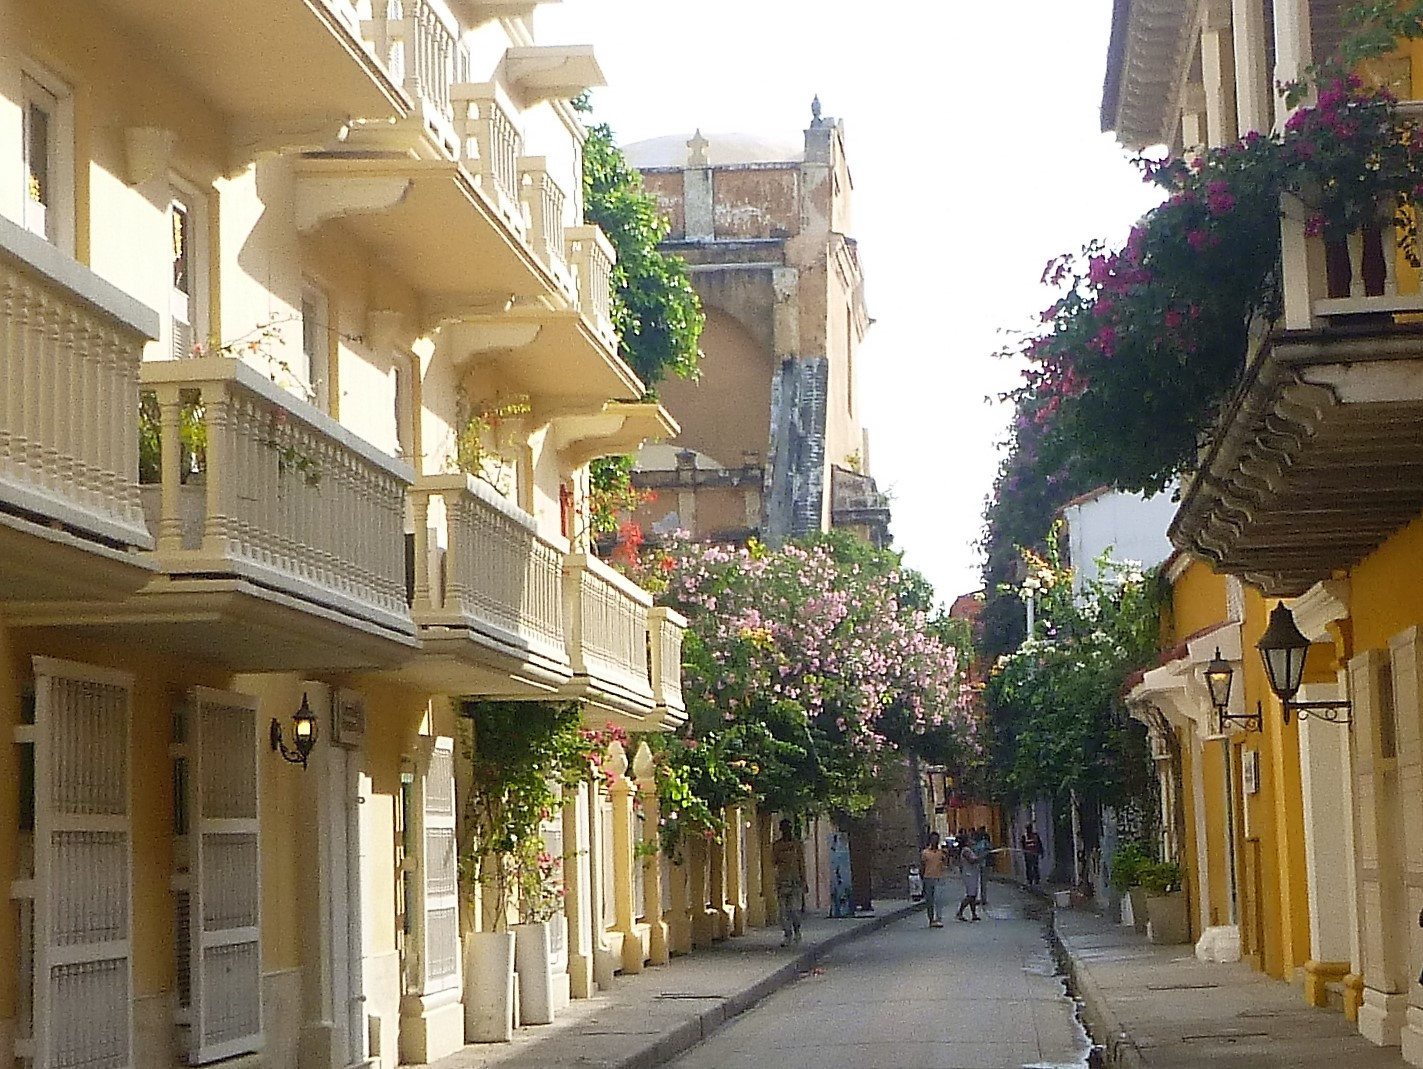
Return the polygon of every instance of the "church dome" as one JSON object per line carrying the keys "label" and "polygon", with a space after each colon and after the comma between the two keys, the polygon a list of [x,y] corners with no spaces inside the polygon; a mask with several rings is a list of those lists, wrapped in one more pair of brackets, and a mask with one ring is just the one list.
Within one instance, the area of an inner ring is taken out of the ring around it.
{"label": "church dome", "polygon": [[[742,133],[705,134],[707,161],[714,166],[756,163],[801,162],[804,156],[804,145],[802,136],[765,136]],[[690,132],[685,134],[666,135],[639,141],[623,146],[622,150],[631,165],[638,168],[686,167],[690,153],[687,143],[695,134]]]}

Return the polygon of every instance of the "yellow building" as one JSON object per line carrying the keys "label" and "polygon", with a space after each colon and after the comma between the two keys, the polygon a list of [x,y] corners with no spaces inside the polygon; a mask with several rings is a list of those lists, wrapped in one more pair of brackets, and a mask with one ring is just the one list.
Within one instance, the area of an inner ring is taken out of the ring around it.
{"label": "yellow building", "polygon": [[[1170,534],[1191,557],[1173,574],[1178,652],[1134,691],[1142,717],[1179,732],[1182,770],[1177,789],[1200,926],[1238,925],[1242,952],[1268,973],[1298,981],[1312,1003],[1338,1003],[1374,1043],[1399,1046],[1410,1064],[1423,1064],[1423,936],[1417,922],[1423,902],[1423,839],[1415,816],[1423,799],[1423,700],[1420,696],[1418,630],[1423,610],[1417,563],[1423,544],[1423,504],[1418,473],[1423,457],[1423,353],[1415,323],[1423,298],[1387,227],[1359,233],[1332,247],[1287,213],[1282,224],[1282,321],[1252,350],[1241,393],[1187,486]],[[1270,85],[1292,80],[1336,50],[1343,3],[1294,1],[1183,4],[1135,0],[1117,7],[1102,119],[1129,146],[1163,143],[1185,153],[1281,125],[1291,111]],[[1267,678],[1255,645],[1268,634],[1298,632],[1303,680],[1279,688]],[[1423,51],[1414,42],[1364,72],[1408,101],[1418,97]],[[1203,677],[1217,644],[1235,671],[1224,736]]]}
{"label": "yellow building", "polygon": [[[0,1064],[154,1066],[215,1062],[331,1068],[436,1058],[465,1041],[456,863],[456,696],[581,699],[590,721],[653,728],[680,721],[680,621],[591,555],[584,508],[588,460],[677,430],[620,358],[609,317],[610,246],[582,217],[581,124],[566,101],[602,78],[589,48],[536,44],[532,0],[271,0],[182,6],[155,0],[0,0],[0,487],[0,719],[13,737],[0,756],[0,870]],[[585,792],[562,823],[579,893],[570,912],[569,970],[589,974],[608,927],[589,904],[612,850],[602,799]],[[317,726],[310,755],[296,749],[299,710]]]}

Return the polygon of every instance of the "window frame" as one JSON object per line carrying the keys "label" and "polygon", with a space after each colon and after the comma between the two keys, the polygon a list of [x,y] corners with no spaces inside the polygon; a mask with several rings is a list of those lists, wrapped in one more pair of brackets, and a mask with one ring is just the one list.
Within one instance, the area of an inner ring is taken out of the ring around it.
{"label": "window frame", "polygon": [[[18,218],[20,224],[71,257],[75,256],[76,203],[75,123],[72,87],[47,69],[27,59],[21,65],[21,136],[20,149],[22,180]],[[41,107],[48,116],[46,174],[50,188],[39,203],[43,206],[42,223],[30,205],[36,202],[29,192],[32,159],[30,122],[31,108]]]}

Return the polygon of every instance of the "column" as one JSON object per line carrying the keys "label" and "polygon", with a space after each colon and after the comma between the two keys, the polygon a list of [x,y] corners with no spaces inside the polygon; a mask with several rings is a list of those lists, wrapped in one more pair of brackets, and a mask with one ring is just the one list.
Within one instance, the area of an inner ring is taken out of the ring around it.
{"label": "column", "polygon": [[707,908],[708,896],[708,840],[700,834],[693,834],[684,845],[688,874],[689,908],[692,948],[709,947],[714,939],[715,928],[713,916]]}
{"label": "column", "polygon": [[[604,796],[602,790],[595,784],[590,791],[588,829],[590,871],[589,876],[589,905],[591,944],[594,982],[600,989],[611,989],[615,973],[621,966],[621,945],[613,946],[608,923],[610,886],[614,881],[610,878],[612,845],[605,831],[605,808],[611,804]],[[620,944],[621,936],[615,929],[611,933]]]}
{"label": "column", "polygon": [[[1273,0],[1276,62],[1271,84],[1277,85],[1301,80],[1309,66],[1313,63],[1310,0]],[[1295,109],[1285,107],[1283,96],[1277,96],[1275,110],[1276,126],[1281,129]]]}
{"label": "column", "polygon": [[751,806],[746,817],[748,827],[746,844],[747,856],[747,877],[745,890],[746,904],[746,924],[750,927],[764,927],[767,923],[767,913],[763,887],[763,874],[761,866],[761,833],[763,825],[759,808]]}
{"label": "column", "polygon": [[591,870],[589,848],[589,792],[597,789],[589,783],[567,792],[562,811],[564,839],[563,875],[565,893],[564,908],[568,930],[568,966],[571,993],[574,998],[590,998],[594,992],[593,961],[594,932],[592,924]]}
{"label": "column", "polygon": [[[1318,1007],[1329,1006],[1329,984],[1343,979],[1350,971],[1351,954],[1348,912],[1339,908],[1353,896],[1352,867],[1340,863],[1350,836],[1349,822],[1351,792],[1340,751],[1347,751],[1348,727],[1308,718],[1300,723],[1300,756],[1310,930],[1310,960],[1305,963],[1304,991],[1307,1002]],[[1300,700],[1332,700],[1339,697],[1338,687],[1305,687]]]}
{"label": "column", "polygon": [[1417,626],[1408,628],[1390,641],[1398,772],[1396,801],[1392,812],[1394,833],[1401,833],[1403,890],[1393,930],[1405,975],[1402,979],[1408,994],[1405,1026],[1401,1034],[1402,1055],[1413,1066],[1423,1066],[1423,986],[1416,982],[1423,963],[1423,928],[1417,918],[1423,917],[1423,824],[1416,818],[1423,798],[1423,720],[1420,716],[1420,687],[1423,683],[1423,645],[1418,641],[1419,633]]}
{"label": "column", "polygon": [[758,829],[757,844],[761,859],[760,869],[762,876],[762,897],[767,925],[775,926],[780,923],[778,902],[776,897],[775,880],[774,876],[775,870],[772,851],[773,831],[776,826],[776,815],[771,813],[761,813]]}
{"label": "column", "polygon": [[[692,927],[690,905],[689,868],[684,859],[675,861],[669,859],[667,873],[670,884],[670,911],[667,916],[669,951],[680,954],[690,953],[693,948]],[[686,843],[683,848],[685,854]]]}
{"label": "column", "polygon": [[743,822],[743,811],[738,805],[726,809],[726,902],[730,920],[730,934],[734,936],[744,935],[746,930],[746,908],[745,887],[743,879],[743,839],[745,832]]}
{"label": "column", "polygon": [[1236,140],[1236,114],[1234,66],[1229,0],[1210,0],[1205,6],[1200,43],[1208,142],[1211,147],[1220,147]]}
{"label": "column", "polygon": [[1242,135],[1252,131],[1262,133],[1270,129],[1270,73],[1266,69],[1267,54],[1263,8],[1264,0],[1232,0],[1231,22],[1233,35],[1237,129]]}
{"label": "column", "polygon": [[731,917],[727,899],[727,837],[728,833],[725,829],[720,840],[713,840],[708,844],[709,862],[709,910],[714,928],[714,939],[723,940],[729,936],[731,927]]}
{"label": "column", "polygon": [[663,905],[660,801],[658,796],[652,755],[646,742],[641,742],[635,754],[633,768],[643,812],[642,831],[643,850],[640,862],[643,866],[643,920],[647,928],[647,947],[648,963],[655,965],[667,964],[670,958],[668,925],[663,917]]}
{"label": "column", "polygon": [[634,818],[632,801],[635,788],[632,779],[627,776],[628,764],[625,752],[620,742],[615,740],[609,744],[606,768],[611,776],[609,791],[612,813],[611,859],[613,868],[615,930],[621,934],[620,961],[622,971],[626,974],[640,973],[646,959],[645,942],[646,931],[637,925],[634,879],[635,851],[633,829]]}

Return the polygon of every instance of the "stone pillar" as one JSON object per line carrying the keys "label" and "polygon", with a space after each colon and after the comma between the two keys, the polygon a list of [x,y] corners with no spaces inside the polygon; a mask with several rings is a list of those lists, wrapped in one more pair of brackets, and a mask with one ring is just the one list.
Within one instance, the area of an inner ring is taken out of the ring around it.
{"label": "stone pillar", "polygon": [[746,901],[743,877],[743,854],[744,818],[741,806],[727,807],[726,814],[727,835],[726,840],[726,901],[730,917],[730,934],[734,936],[744,935],[746,930]]}
{"label": "stone pillar", "polygon": [[667,915],[669,950],[674,953],[683,954],[692,952],[693,944],[689,884],[689,866],[684,861],[669,863],[667,874],[670,884],[670,911]]}
{"label": "stone pillar", "polygon": [[709,886],[708,909],[713,927],[713,938],[719,941],[727,938],[730,932],[731,924],[730,912],[727,901],[727,877],[726,873],[727,843],[725,833],[720,841],[713,840],[708,843],[709,865]]}
{"label": "stone pillar", "polygon": [[591,911],[588,802],[591,785],[585,783],[566,795],[562,811],[564,842],[563,872],[564,890],[564,910],[568,931],[568,967],[571,995],[576,998],[588,998],[594,993],[593,964],[594,931],[591,921]]}
{"label": "stone pillar", "polygon": [[634,757],[633,768],[643,812],[642,832],[643,846],[641,861],[643,868],[643,922],[647,928],[647,953],[649,963],[655,965],[667,964],[670,956],[668,926],[663,917],[663,906],[660,802],[658,797],[652,753],[644,741],[639,746]]}
{"label": "stone pillar", "polygon": [[609,744],[607,768],[612,776],[609,787],[612,810],[612,836],[611,849],[614,880],[614,908],[616,929],[621,935],[621,969],[626,974],[640,973],[646,958],[646,930],[636,923],[637,906],[635,888],[634,866],[637,862],[635,855],[633,800],[635,785],[627,773],[628,761],[621,743],[615,740]]}
{"label": "stone pillar", "polygon": [[[1274,0],[1275,68],[1271,81],[1272,85],[1300,81],[1313,61],[1310,0]],[[1281,129],[1295,109],[1287,108],[1281,95],[1277,95],[1275,113],[1276,126]],[[1299,106],[1310,103],[1307,97]]]}
{"label": "stone pillar", "polygon": [[779,906],[776,895],[775,878],[775,869],[772,852],[773,832],[776,826],[776,814],[761,813],[757,844],[761,859],[762,885],[762,894],[767,925],[773,926],[780,925]]}
{"label": "stone pillar", "polygon": [[709,239],[715,237],[713,173],[705,150],[708,144],[698,130],[693,139],[688,142],[689,154],[687,166],[683,171],[683,196],[685,237],[690,240]]}
{"label": "stone pillar", "polygon": [[598,988],[610,990],[616,970],[621,967],[621,934],[608,928],[606,921],[609,904],[605,902],[605,875],[612,862],[610,837],[605,833],[604,812],[605,801],[598,786],[594,784],[590,789],[588,823],[590,872],[589,877],[589,911],[594,980]]}
{"label": "stone pillar", "polygon": [[1203,14],[1200,48],[1206,115],[1208,144],[1212,147],[1219,147],[1236,141],[1236,112],[1233,46],[1230,21],[1231,15],[1229,0],[1207,0]]}
{"label": "stone pillar", "polygon": [[748,811],[746,819],[748,828],[746,843],[747,857],[747,876],[745,889],[746,905],[746,925],[754,928],[763,927],[768,923],[762,871],[760,838],[763,825],[759,809],[753,805]]}
{"label": "stone pillar", "polygon": [[689,876],[689,909],[692,947],[697,948],[710,946],[715,938],[714,918],[707,908],[708,896],[708,840],[700,834],[694,834],[685,844],[686,865]]}

